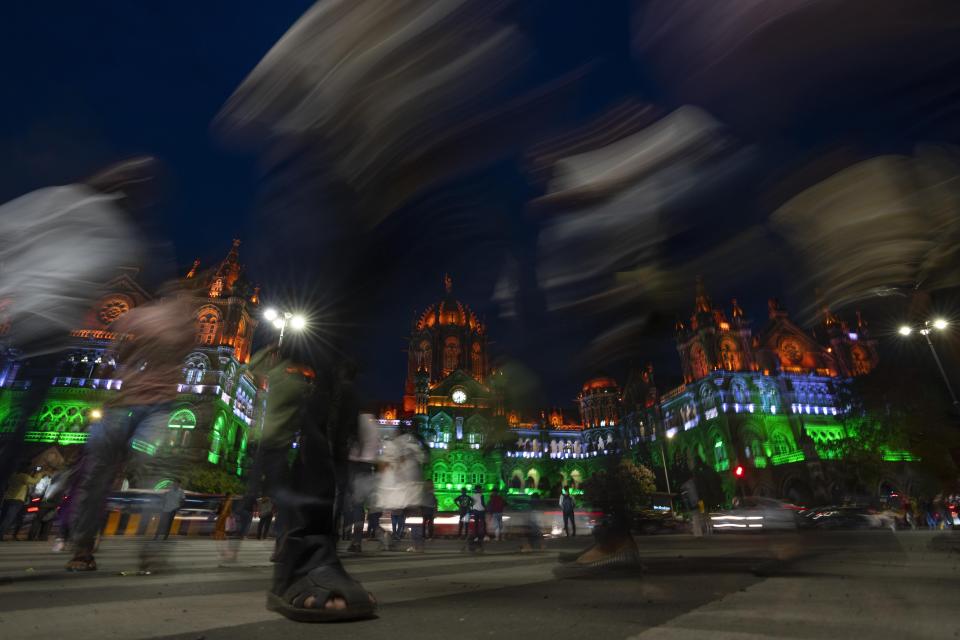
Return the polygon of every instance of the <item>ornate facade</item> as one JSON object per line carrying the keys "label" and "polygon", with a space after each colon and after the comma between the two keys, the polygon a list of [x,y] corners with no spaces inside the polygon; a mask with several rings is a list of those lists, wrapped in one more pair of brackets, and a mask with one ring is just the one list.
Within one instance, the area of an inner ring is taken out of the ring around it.
{"label": "ornate facade", "polygon": [[[677,344],[684,384],[656,398],[656,389],[637,378],[627,421],[648,442],[664,441],[664,447],[650,447],[658,459],[663,451],[674,468],[690,468],[699,463],[710,465],[718,472],[728,472],[740,466],[746,470],[739,489],[756,495],[781,496],[801,501],[827,497],[831,490],[821,462],[834,455],[834,444],[848,436],[840,419],[839,392],[850,378],[870,372],[879,361],[877,347],[859,313],[855,330],[824,308],[822,321],[811,334],[797,326],[774,298],[769,301],[769,322],[755,335],[735,299],[729,315],[714,306],[698,280],[694,311],[688,323],[677,323]],[[737,490],[733,473],[721,473],[728,496]],[[905,452],[889,452],[890,459],[905,460],[911,457]]]}
{"label": "ornate facade", "polygon": [[[262,395],[242,366],[249,360],[253,333],[257,325],[258,292],[243,276],[239,256],[239,241],[235,241],[227,256],[211,270],[200,271],[198,260],[184,278],[200,280],[192,289],[204,291],[204,300],[195,308],[196,348],[186,357],[181,379],[175,381],[179,396],[167,420],[167,431],[155,442],[137,443],[138,449],[151,455],[165,448],[188,460],[205,461],[240,476],[245,469],[248,435],[255,422]],[[68,446],[85,443],[90,422],[96,419],[103,402],[123,384],[116,374],[118,363],[111,349],[116,336],[110,326],[127,311],[153,299],[136,281],[136,270],[125,270],[103,287],[106,292],[91,311],[82,327],[74,329],[46,402],[30,422],[25,441],[45,446]],[[0,368],[0,436],[11,431],[18,416],[18,398],[22,395],[24,382],[17,379],[19,364],[14,350],[8,350]]]}

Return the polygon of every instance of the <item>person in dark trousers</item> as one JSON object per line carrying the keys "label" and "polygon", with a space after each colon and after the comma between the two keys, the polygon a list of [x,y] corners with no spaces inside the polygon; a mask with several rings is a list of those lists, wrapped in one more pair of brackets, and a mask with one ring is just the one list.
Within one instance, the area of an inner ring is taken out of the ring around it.
{"label": "person in dark trousers", "polygon": [[267,496],[263,496],[258,501],[258,505],[259,519],[257,531],[257,539],[262,540],[268,537],[270,528],[274,515],[273,511],[274,509],[272,500]]}
{"label": "person in dark trousers", "polygon": [[3,505],[0,511],[0,541],[8,530],[12,528],[12,540],[19,540],[18,534],[23,522],[25,514],[25,506],[30,496],[30,491],[42,478],[41,467],[37,466],[31,469],[30,473],[25,472],[15,474],[8,484],[7,489],[3,497]]}
{"label": "person in dark trousers", "polygon": [[458,538],[465,538],[469,532],[469,516],[473,503],[473,499],[467,493],[467,488],[461,488],[461,494],[453,501],[458,509],[459,516],[458,527]]}
{"label": "person in dark trousers", "polygon": [[[109,399],[101,419],[92,424],[84,452],[85,460],[72,502],[71,541],[74,555],[65,567],[69,571],[96,571],[94,555],[96,540],[104,521],[104,507],[109,490],[134,441],[155,442],[160,438],[177,393],[176,381],[182,378],[183,361],[195,344],[194,299],[188,289],[172,288],[169,296],[131,309],[110,326],[119,336],[115,345],[123,381],[122,389]],[[146,544],[141,551],[141,571],[163,561],[159,556],[167,550]]]}
{"label": "person in dark trousers", "polygon": [[481,545],[486,535],[486,504],[481,486],[477,485],[471,498],[472,502],[471,511],[471,519],[473,523],[473,539],[477,545]]}
{"label": "person in dark trousers", "polygon": [[491,522],[492,532],[491,539],[498,540],[503,540],[503,514],[506,504],[498,489],[493,488],[490,499],[487,505],[487,510],[491,516]]}
{"label": "person in dark trousers", "polygon": [[160,520],[153,540],[163,539],[168,540],[173,522],[176,516],[177,511],[182,507],[185,496],[184,492],[181,487],[179,480],[174,480],[171,485],[162,496]]}
{"label": "person in dark trousers", "polygon": [[576,536],[575,508],[576,504],[574,499],[570,493],[569,488],[565,487],[560,498],[559,505],[561,509],[563,520],[563,525],[564,531],[567,536]]}
{"label": "person in dark trousers", "polygon": [[375,614],[376,604],[372,596],[348,574],[337,555],[334,506],[337,474],[332,456],[335,450],[317,417],[325,415],[322,399],[315,389],[307,389],[307,398],[297,420],[300,427],[300,443],[291,473],[291,484],[277,493],[278,506],[289,524],[277,553],[272,587],[268,595],[267,608],[295,621],[314,622],[370,618]]}
{"label": "person in dark trousers", "polygon": [[428,482],[428,492],[424,500],[425,504],[422,508],[423,530],[423,535],[425,539],[432,539],[434,536],[434,524],[435,516],[438,504],[436,496],[431,486]]}

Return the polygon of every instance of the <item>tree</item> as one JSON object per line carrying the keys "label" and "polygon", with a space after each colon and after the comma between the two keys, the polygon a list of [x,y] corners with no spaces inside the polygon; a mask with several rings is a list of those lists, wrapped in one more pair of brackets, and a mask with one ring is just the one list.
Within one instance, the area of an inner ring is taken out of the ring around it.
{"label": "tree", "polygon": [[656,490],[655,477],[649,468],[634,463],[624,458],[610,468],[597,472],[585,481],[583,486],[586,499],[593,504],[607,511],[623,508],[630,512],[646,508],[650,494]]}
{"label": "tree", "polygon": [[245,484],[241,479],[219,468],[211,466],[197,466],[187,472],[184,484],[186,490],[202,493],[221,494],[239,494],[244,492]]}
{"label": "tree", "polygon": [[950,489],[957,476],[957,463],[952,454],[960,444],[960,432],[940,380],[929,363],[912,363],[901,359],[895,362],[884,362],[869,374],[856,378],[838,394],[838,403],[843,410],[841,418],[847,437],[827,447],[851,489],[873,493],[883,477],[889,474],[892,460],[904,453],[916,460],[916,467],[944,489]]}

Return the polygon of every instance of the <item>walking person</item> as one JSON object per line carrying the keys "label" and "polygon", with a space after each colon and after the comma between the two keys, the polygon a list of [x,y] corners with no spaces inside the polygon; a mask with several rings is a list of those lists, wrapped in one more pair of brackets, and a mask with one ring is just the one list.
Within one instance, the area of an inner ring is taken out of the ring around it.
{"label": "walking person", "polygon": [[[162,438],[177,392],[177,381],[182,377],[182,362],[195,344],[194,299],[188,290],[180,287],[168,290],[168,297],[133,308],[115,321],[111,328],[119,337],[113,349],[117,352],[122,388],[108,399],[101,419],[91,425],[84,453],[85,458],[72,503],[73,521],[71,525],[73,556],[66,566],[67,571],[96,571],[94,549],[103,518],[103,512],[108,492],[134,441],[156,442]],[[141,550],[141,571],[150,571],[167,550],[147,544]]]}
{"label": "walking person", "polygon": [[413,509],[419,511],[423,503],[423,491],[422,466],[426,459],[422,444],[416,437],[412,429],[404,428],[400,434],[384,443],[376,492],[375,502],[380,510],[390,511],[393,530],[392,536],[387,545],[388,549],[395,550],[403,536],[406,512]]}
{"label": "walking person", "polygon": [[562,513],[564,534],[569,536],[576,537],[576,529],[575,512],[576,504],[574,499],[570,492],[569,487],[565,487],[562,493],[559,501],[559,505]]}
{"label": "walking person", "polygon": [[426,490],[425,503],[422,509],[423,531],[423,535],[425,539],[433,539],[434,535],[434,524],[436,512],[438,504],[432,483],[426,482]]}
{"label": "walking person", "polygon": [[490,514],[491,518],[491,526],[493,530],[492,540],[502,541],[503,537],[503,514],[506,504],[498,489],[494,488],[492,491],[489,503],[487,505],[487,510]]}
{"label": "walking person", "polygon": [[159,523],[153,540],[163,539],[167,541],[177,512],[184,504],[185,494],[181,487],[179,479],[175,479],[163,494],[160,507],[160,514]]}
{"label": "walking person", "polygon": [[[286,393],[284,405],[267,403],[267,423],[271,424],[270,447],[282,447],[285,438],[287,452],[295,434],[299,434],[297,453],[286,482],[275,490],[273,497],[284,527],[283,538],[278,542],[272,587],[267,595],[267,608],[297,622],[325,622],[364,619],[375,616],[376,602],[372,595],[347,573],[337,554],[336,530],[334,510],[337,476],[333,455],[340,448],[331,445],[330,437],[344,437],[349,433],[331,434],[331,422],[321,417],[330,415],[329,401],[333,394],[321,393],[313,368],[287,359],[270,370],[270,389],[274,388],[282,377],[289,388],[299,387],[300,393]],[[342,428],[348,425],[348,416],[342,414],[337,421]],[[357,414],[352,417],[352,430],[356,429]],[[271,419],[270,410],[279,413]]]}
{"label": "walking person", "polygon": [[25,505],[31,490],[44,476],[41,466],[33,466],[29,472],[25,471],[16,474],[11,478],[3,497],[2,509],[0,509],[0,542],[8,531],[12,528],[12,540],[19,540],[18,534],[23,522],[25,514]]}
{"label": "walking person", "polygon": [[469,518],[470,512],[473,502],[471,496],[467,494],[467,487],[462,487],[460,495],[455,498],[454,502],[458,509],[459,518],[458,523],[458,538],[466,538],[469,532]]}
{"label": "walking person", "polygon": [[137,264],[140,247],[131,213],[136,211],[152,178],[156,162],[151,158],[134,158],[111,167],[82,183],[38,189],[0,206],[0,300],[13,300],[3,311],[9,326],[7,333],[10,345],[22,364],[17,377],[25,386],[20,402],[20,412],[7,437],[0,440],[0,483],[6,480],[16,467],[29,421],[40,408],[63,357],[61,351],[69,345],[70,331],[80,326],[100,294],[100,286],[114,276],[117,267]]}
{"label": "walking person", "polygon": [[274,508],[273,503],[269,496],[263,496],[258,499],[257,506],[259,516],[259,520],[257,530],[257,539],[262,540],[268,538],[270,529],[274,516]]}
{"label": "walking person", "polygon": [[475,550],[482,550],[482,546],[486,535],[486,505],[481,485],[476,485],[473,493],[471,497],[472,504],[470,517],[473,524],[473,535],[471,539],[471,548]]}

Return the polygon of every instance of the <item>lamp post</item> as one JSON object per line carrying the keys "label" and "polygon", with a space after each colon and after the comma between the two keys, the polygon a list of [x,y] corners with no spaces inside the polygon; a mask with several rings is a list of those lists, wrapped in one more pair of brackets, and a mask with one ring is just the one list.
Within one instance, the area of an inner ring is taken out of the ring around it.
{"label": "lamp post", "polygon": [[[923,335],[929,347],[935,362],[949,393],[955,410],[960,414],[960,404],[941,361],[930,337],[930,333],[935,329],[939,331],[947,330],[949,324],[945,319],[939,318],[925,321],[922,327],[915,330],[922,335]],[[905,337],[911,336],[915,329],[909,325],[902,325],[898,330],[899,334]]]}
{"label": "lamp post", "polygon": [[303,330],[306,326],[306,320],[304,316],[287,311],[278,311],[273,308],[267,308],[264,313],[264,318],[273,325],[275,329],[279,330],[279,335],[277,344],[278,350],[282,345],[283,339],[288,326],[294,330]]}
{"label": "lamp post", "polygon": [[[667,459],[665,447],[663,441],[661,441],[661,451],[667,491],[668,494],[672,494],[669,478],[668,472]],[[671,439],[675,433],[669,430],[666,433],[666,438]],[[672,497],[671,502],[672,504]]]}

